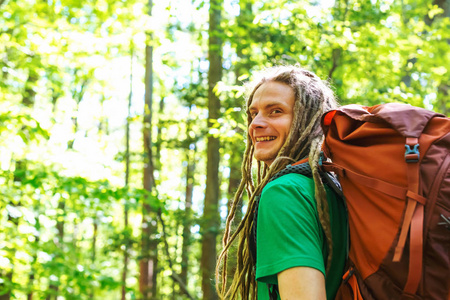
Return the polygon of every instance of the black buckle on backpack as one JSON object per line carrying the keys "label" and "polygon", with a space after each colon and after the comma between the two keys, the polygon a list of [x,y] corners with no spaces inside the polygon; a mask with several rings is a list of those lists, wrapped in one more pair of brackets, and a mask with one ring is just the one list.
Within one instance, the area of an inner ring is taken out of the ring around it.
{"label": "black buckle on backpack", "polygon": [[[418,162],[420,157],[419,150],[419,144],[411,145],[405,144],[405,161],[408,163],[414,163]],[[413,146],[412,150],[411,147],[411,146]]]}
{"label": "black buckle on backpack", "polygon": [[354,275],[355,271],[353,267],[350,267],[350,268],[347,273],[345,277],[343,279],[343,283],[346,284],[350,278]]}

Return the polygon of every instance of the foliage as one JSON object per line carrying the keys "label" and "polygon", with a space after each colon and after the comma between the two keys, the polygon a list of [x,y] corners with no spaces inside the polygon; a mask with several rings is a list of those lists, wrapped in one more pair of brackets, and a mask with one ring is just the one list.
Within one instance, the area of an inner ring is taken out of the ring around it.
{"label": "foliage", "polygon": [[[438,6],[440,2],[371,0],[300,1],[286,0],[224,0],[220,36],[223,41],[223,78],[213,89],[221,103],[220,117],[208,127],[208,17],[209,1],[154,1],[152,17],[148,17],[148,1],[138,0],[24,1],[0,0],[0,270],[0,292],[14,299],[23,299],[32,294],[38,299],[58,296],[68,299],[118,299],[123,285],[128,299],[140,299],[138,284],[142,210],[142,202],[146,201],[159,216],[151,221],[158,225],[154,239],[158,244],[158,298],[186,299],[187,295],[173,277],[181,272],[188,258],[187,290],[193,298],[201,298],[200,241],[206,179],[207,139],[211,135],[220,139],[220,214],[223,221],[240,173],[240,158],[245,142],[245,104],[243,83],[251,79],[253,72],[277,64],[299,64],[310,69],[331,83],[342,104],[355,103],[370,105],[388,102],[404,102],[450,115],[449,83],[450,79],[450,21],[448,8]],[[145,46],[149,32],[152,36],[154,77],[153,136],[156,187],[151,195],[142,189],[143,149],[142,132],[144,86]],[[130,122],[130,150],[125,152],[126,120]],[[125,250],[129,256],[126,280],[122,282]],[[129,181],[125,187],[125,161],[130,157]],[[191,234],[184,242],[182,236],[185,224]],[[126,226],[124,210],[129,210]],[[187,203],[190,192],[193,204]],[[127,111],[129,98],[131,102],[129,115]],[[220,230],[214,227],[204,232]]]}

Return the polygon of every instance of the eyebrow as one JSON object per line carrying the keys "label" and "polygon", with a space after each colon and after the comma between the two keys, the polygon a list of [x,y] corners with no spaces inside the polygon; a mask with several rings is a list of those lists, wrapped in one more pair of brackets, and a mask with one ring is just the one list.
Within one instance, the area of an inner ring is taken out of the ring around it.
{"label": "eyebrow", "polygon": [[[281,101],[273,101],[264,106],[265,109],[269,109],[275,106],[286,106],[285,102]],[[248,110],[251,111],[253,111],[257,109],[251,104]]]}

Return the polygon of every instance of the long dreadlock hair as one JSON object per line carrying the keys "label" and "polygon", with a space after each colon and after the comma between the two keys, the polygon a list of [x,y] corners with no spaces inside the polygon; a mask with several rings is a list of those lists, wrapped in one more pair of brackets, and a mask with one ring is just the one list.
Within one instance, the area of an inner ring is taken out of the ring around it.
{"label": "long dreadlock hair", "polygon": [[[257,89],[266,82],[272,81],[286,84],[292,88],[295,94],[294,115],[289,134],[284,144],[270,167],[260,161],[256,161],[257,174],[255,183],[252,175],[254,146],[248,132],[247,135],[247,143],[242,165],[242,179],[235,196],[228,215],[222,242],[223,249],[218,258],[216,269],[216,289],[221,299],[248,299],[256,299],[255,263],[250,252],[250,237],[256,201],[256,196],[260,193],[271,177],[291,163],[308,156],[315,184],[315,197],[317,204],[318,216],[326,237],[328,247],[327,272],[331,262],[332,252],[332,243],[329,210],[324,186],[318,171],[318,163],[323,139],[323,135],[320,125],[320,120],[323,113],[337,107],[336,99],[333,92],[328,85],[313,73],[297,66],[280,66],[271,68],[260,74],[260,78],[248,86],[250,93],[247,99],[247,125],[250,126],[252,119],[248,110]],[[237,253],[237,266],[231,285],[227,288],[227,260],[230,247],[239,238]],[[249,201],[246,213],[236,230],[232,232],[231,226],[245,189],[247,192]]]}

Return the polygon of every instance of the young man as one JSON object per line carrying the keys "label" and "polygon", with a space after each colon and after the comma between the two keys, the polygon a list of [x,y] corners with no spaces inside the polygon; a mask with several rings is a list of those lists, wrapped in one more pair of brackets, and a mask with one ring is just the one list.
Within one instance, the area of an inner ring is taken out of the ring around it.
{"label": "young man", "polygon": [[[219,257],[216,274],[218,292],[222,299],[334,299],[342,278],[346,255],[347,239],[346,234],[347,222],[344,205],[328,187],[323,184],[318,171],[318,164],[323,136],[320,126],[320,119],[323,113],[337,107],[333,93],[328,85],[311,72],[295,67],[277,67],[268,70],[263,77],[255,82],[247,101],[248,131],[247,145],[242,167],[243,177],[227,219],[223,242],[224,249]],[[231,286],[227,289],[227,257],[231,244],[239,237],[236,272],[233,278]],[[295,173],[290,173],[280,176],[287,165],[297,162],[304,158],[309,158],[313,178]],[[231,233],[231,224],[244,190],[248,192],[249,202],[246,214],[234,233]],[[257,169],[256,186],[252,177],[253,157],[256,161]],[[252,257],[251,248],[256,249],[256,258]]]}

